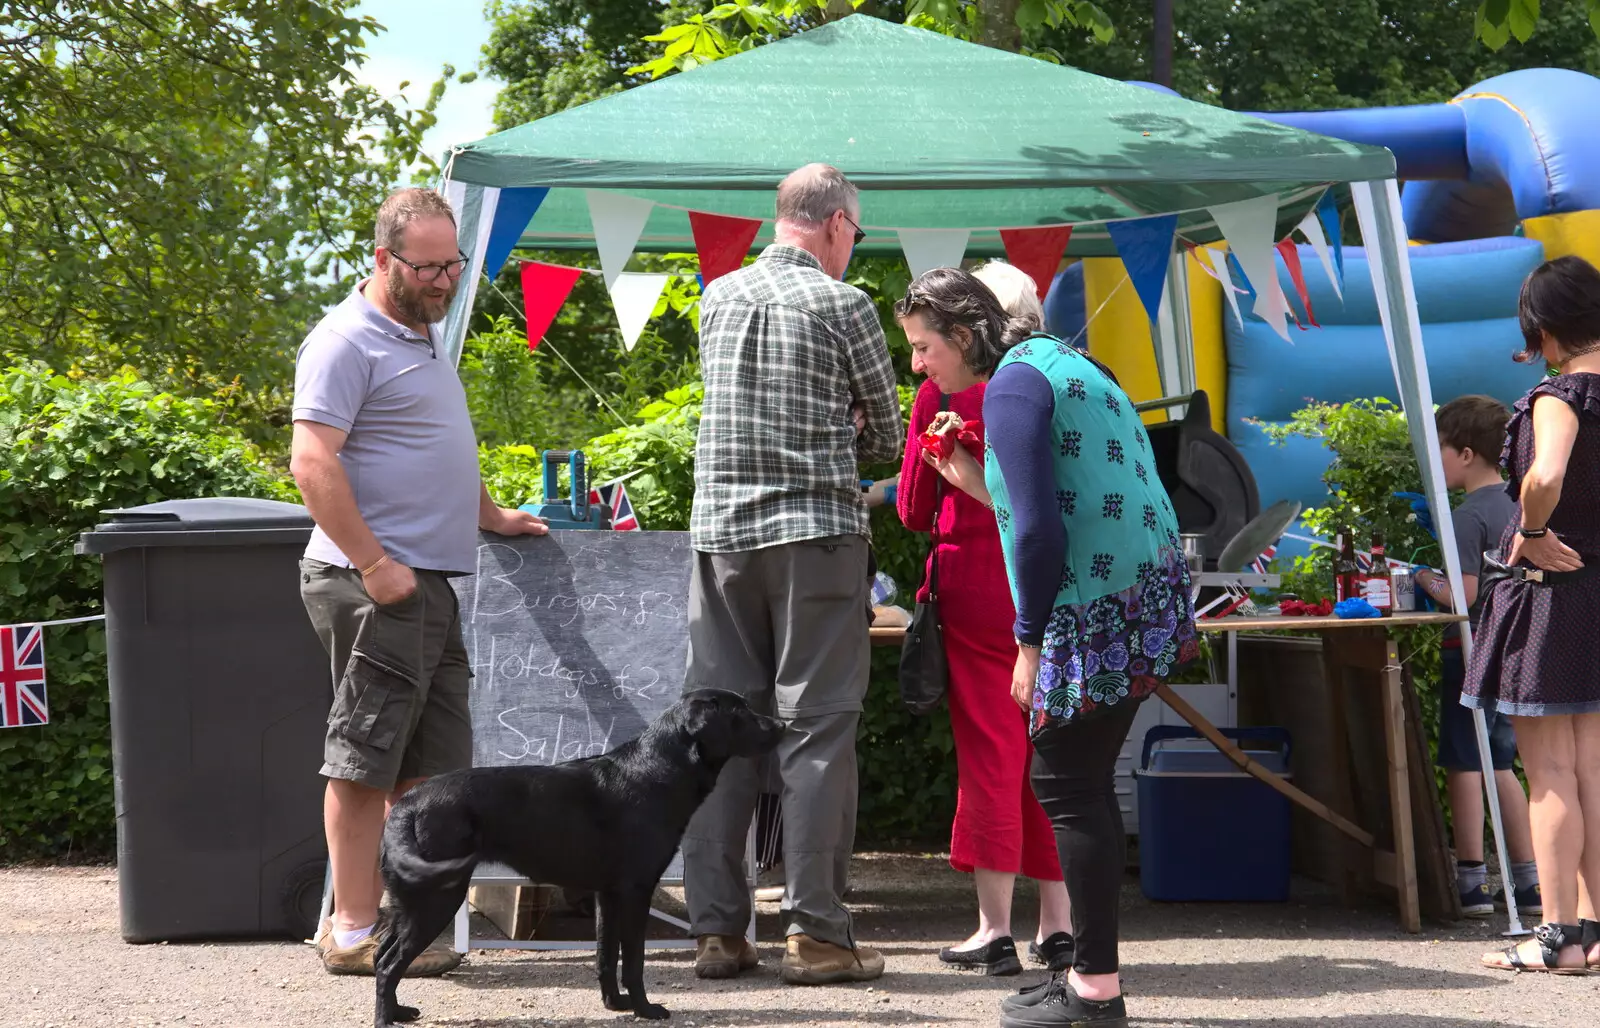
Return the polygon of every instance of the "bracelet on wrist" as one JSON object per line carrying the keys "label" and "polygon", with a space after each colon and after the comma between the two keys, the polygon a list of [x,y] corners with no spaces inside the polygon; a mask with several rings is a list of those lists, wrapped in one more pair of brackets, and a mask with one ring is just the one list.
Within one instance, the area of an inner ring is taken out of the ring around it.
{"label": "bracelet on wrist", "polygon": [[366,568],[361,570],[360,574],[363,578],[369,575],[390,559],[389,554],[385,553]]}
{"label": "bracelet on wrist", "polygon": [[1524,538],[1541,538],[1545,536],[1550,532],[1546,525],[1545,527],[1533,528],[1519,527],[1516,533]]}

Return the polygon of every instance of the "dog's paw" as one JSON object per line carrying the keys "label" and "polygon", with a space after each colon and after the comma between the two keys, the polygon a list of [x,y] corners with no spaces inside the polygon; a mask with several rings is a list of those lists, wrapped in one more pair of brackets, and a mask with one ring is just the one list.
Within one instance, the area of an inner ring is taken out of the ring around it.
{"label": "dog's paw", "polygon": [[664,1020],[670,1017],[669,1010],[662,1005],[648,1002],[635,1007],[633,1012],[637,1018],[650,1020]]}
{"label": "dog's paw", "polygon": [[421,1010],[417,1007],[400,1004],[396,1004],[391,1012],[387,1023],[380,1021],[377,1028],[391,1028],[395,1025],[415,1021],[420,1017]]}
{"label": "dog's paw", "polygon": [[625,993],[620,993],[616,995],[603,997],[604,1006],[611,1011],[622,1012],[631,1011],[635,1008],[631,997]]}

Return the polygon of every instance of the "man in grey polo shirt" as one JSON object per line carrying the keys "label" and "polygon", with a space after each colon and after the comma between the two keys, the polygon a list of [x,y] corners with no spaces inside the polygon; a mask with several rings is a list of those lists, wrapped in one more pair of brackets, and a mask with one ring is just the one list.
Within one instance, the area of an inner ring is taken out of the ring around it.
{"label": "man in grey polo shirt", "polygon": [[[291,469],[316,525],[302,561],[302,595],[310,617],[330,656],[334,690],[321,773],[328,778],[323,812],[335,888],[333,916],[318,928],[316,947],[330,973],[372,974],[377,942],[373,932],[382,891],[377,852],[387,808],[404,792],[431,775],[469,766],[472,754],[467,695],[470,673],[450,577],[473,573],[479,529],[506,535],[545,533],[545,523],[525,512],[497,507],[482,484],[463,386],[430,327],[444,318],[465,267],[452,212],[445,199],[433,190],[406,189],[389,196],[377,214],[375,272],[311,331],[297,355]],[[459,956],[441,946],[419,956],[408,975],[442,974],[459,964]]]}

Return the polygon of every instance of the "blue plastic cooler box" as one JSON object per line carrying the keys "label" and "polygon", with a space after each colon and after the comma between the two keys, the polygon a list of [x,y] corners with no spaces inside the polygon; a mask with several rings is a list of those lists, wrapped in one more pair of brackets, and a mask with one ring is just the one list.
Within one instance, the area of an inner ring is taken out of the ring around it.
{"label": "blue plastic cooler box", "polygon": [[[1143,894],[1155,901],[1287,901],[1290,881],[1290,803],[1286,797],[1239,769],[1216,748],[1168,748],[1159,744],[1179,740],[1200,740],[1200,734],[1189,727],[1157,726],[1146,734],[1140,764],[1135,772],[1140,818],[1140,875]],[[1289,778],[1290,734],[1280,727],[1220,728],[1265,769]],[[1268,743],[1271,749],[1252,749],[1243,742]]]}

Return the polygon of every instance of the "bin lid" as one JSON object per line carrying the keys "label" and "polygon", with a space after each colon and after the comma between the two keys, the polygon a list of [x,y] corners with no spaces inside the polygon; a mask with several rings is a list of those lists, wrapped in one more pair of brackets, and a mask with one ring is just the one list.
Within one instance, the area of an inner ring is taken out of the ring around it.
{"label": "bin lid", "polygon": [[277,544],[305,542],[314,523],[304,505],[251,497],[214,497],[170,500],[134,507],[101,511],[108,520],[81,534],[75,549],[77,553],[106,553],[133,548],[169,546]]}
{"label": "bin lid", "polygon": [[[1247,778],[1251,776],[1237,768],[1227,756],[1213,748],[1197,749],[1160,749],[1153,753],[1148,769],[1137,769],[1135,774],[1158,777],[1228,777]],[[1269,751],[1246,749],[1245,754],[1267,770],[1286,778],[1292,777],[1285,753],[1275,750]]]}

